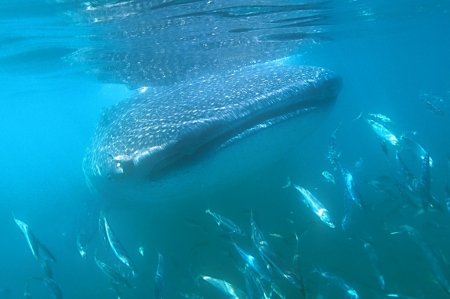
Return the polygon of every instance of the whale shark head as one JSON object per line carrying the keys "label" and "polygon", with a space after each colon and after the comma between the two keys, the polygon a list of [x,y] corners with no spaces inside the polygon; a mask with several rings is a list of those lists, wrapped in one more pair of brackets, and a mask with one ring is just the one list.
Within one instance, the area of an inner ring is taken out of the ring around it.
{"label": "whale shark head", "polygon": [[87,181],[92,188],[109,198],[116,197],[122,200],[156,201],[174,197],[181,197],[207,191],[220,185],[229,185],[242,179],[295,151],[299,142],[319,125],[335,102],[342,85],[340,77],[325,68],[267,63],[186,81],[155,91],[142,93],[104,110],[83,162],[83,168]]}

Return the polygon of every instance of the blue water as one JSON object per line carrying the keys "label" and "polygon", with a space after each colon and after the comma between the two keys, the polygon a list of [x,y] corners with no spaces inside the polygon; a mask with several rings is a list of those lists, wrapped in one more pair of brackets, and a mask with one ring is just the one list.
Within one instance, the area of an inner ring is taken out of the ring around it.
{"label": "blue water", "polygon": [[[436,165],[431,168],[431,194],[444,203],[445,185],[449,183],[450,153],[450,39],[450,4],[445,1],[330,1],[325,4],[326,17],[314,27],[323,31],[323,38],[313,38],[303,42],[294,51],[300,64],[327,67],[342,76],[344,84],[335,108],[324,124],[303,142],[297,158],[281,168],[276,165],[236,186],[187,202],[173,202],[140,207],[125,204],[119,207],[108,207],[108,220],[135,264],[136,277],[128,279],[135,289],[123,289],[124,298],[152,298],[158,251],[165,256],[165,265],[163,298],[181,298],[179,292],[201,295],[205,298],[228,298],[203,280],[197,285],[191,272],[227,280],[245,290],[244,278],[239,270],[240,258],[209,216],[203,212],[208,208],[236,221],[249,233],[250,209],[254,213],[272,248],[291,266],[295,249],[294,232],[299,234],[301,242],[301,262],[308,298],[347,298],[345,293],[312,271],[316,268],[331,272],[345,280],[363,298],[385,298],[380,296],[394,293],[419,298],[450,298],[438,283],[432,264],[414,238],[406,234],[390,235],[391,231],[404,224],[414,227],[435,250],[443,268],[450,257],[450,214],[430,210],[419,214],[420,209],[398,209],[400,201],[397,190],[391,186],[394,198],[389,198],[367,182],[383,175],[390,176],[396,169],[394,150],[390,147],[389,156],[384,155],[373,131],[361,120],[353,121],[361,113],[383,113],[393,120],[392,131],[399,136],[405,132],[417,132],[411,137],[431,152]],[[100,29],[71,15],[85,6],[77,2],[17,1],[0,5],[0,97],[2,101],[0,112],[1,143],[0,220],[3,235],[0,266],[0,298],[22,298],[27,279],[45,275],[32,254],[12,215],[28,224],[37,238],[49,248],[58,260],[52,266],[54,279],[60,286],[65,298],[117,298],[107,279],[94,262],[94,254],[112,266],[120,264],[96,235],[90,244],[87,259],[81,258],[76,248],[76,238],[86,212],[86,201],[96,201],[86,185],[81,167],[81,162],[102,109],[134,94],[133,86],[127,87],[114,77],[96,74],[97,64],[69,59],[78,49],[96,48],[104,50],[109,47],[91,36],[102,36],[102,30],[115,30],[114,26]],[[356,209],[351,227],[344,232],[339,226],[343,214],[344,182],[327,158],[329,138],[342,121],[343,125],[336,136],[341,161],[352,173],[368,207],[363,211]],[[282,188],[288,175],[293,182],[311,190],[330,211],[338,226],[333,230],[323,224],[300,200],[299,193]],[[251,48],[238,50],[230,66],[245,64],[255,54],[262,61],[275,55],[282,55],[294,46],[289,42],[280,42],[264,55]],[[386,280],[386,290],[381,289],[370,261],[361,241],[360,237],[371,237]],[[155,84],[166,84],[184,77],[198,75],[190,65],[179,66],[183,59],[160,64],[177,72],[165,81],[159,77]],[[424,93],[435,96],[445,116],[430,112],[419,96]],[[49,298],[51,293],[39,280],[32,280],[29,285],[33,298]],[[274,277],[287,298],[300,298],[299,292],[279,275]],[[421,160],[404,153],[403,158],[416,176],[420,176]],[[336,177],[336,184],[327,183],[321,175],[326,169]],[[239,237],[241,247],[251,250],[251,238]],[[138,247],[144,247],[144,256],[139,254]],[[354,165],[362,160],[360,168]]]}

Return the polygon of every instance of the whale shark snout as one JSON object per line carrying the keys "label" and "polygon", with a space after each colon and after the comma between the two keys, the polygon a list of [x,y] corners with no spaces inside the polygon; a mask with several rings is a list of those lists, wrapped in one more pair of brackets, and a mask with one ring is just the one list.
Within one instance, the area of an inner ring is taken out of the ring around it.
{"label": "whale shark snout", "polygon": [[102,114],[91,143],[83,160],[83,170],[90,185],[98,192],[105,193],[107,197],[119,196],[123,200],[153,200],[184,196],[213,188],[219,184],[227,184],[238,181],[294,151],[302,139],[319,125],[333,106],[341,88],[341,78],[331,71],[318,67],[272,64],[268,63],[185,81],[157,91],[143,93],[105,109]]}

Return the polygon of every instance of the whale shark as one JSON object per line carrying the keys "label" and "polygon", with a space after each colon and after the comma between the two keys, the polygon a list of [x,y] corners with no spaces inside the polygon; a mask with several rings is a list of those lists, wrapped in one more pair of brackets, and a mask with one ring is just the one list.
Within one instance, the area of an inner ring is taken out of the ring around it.
{"label": "whale shark", "polygon": [[122,101],[103,110],[90,145],[83,160],[83,171],[90,188],[110,200],[126,200],[150,202],[196,195],[210,191],[219,186],[228,186],[242,180],[282,158],[297,154],[299,143],[319,126],[334,106],[342,85],[342,79],[332,71],[319,67],[269,62],[198,77],[160,88],[152,89]]}

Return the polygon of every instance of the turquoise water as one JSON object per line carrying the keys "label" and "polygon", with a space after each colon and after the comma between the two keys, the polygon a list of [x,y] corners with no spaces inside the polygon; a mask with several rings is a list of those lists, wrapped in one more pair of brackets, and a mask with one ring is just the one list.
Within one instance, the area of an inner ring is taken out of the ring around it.
{"label": "turquoise water", "polygon": [[[405,132],[430,152],[435,164],[431,169],[431,195],[445,203],[445,185],[449,183],[450,125],[450,78],[449,3],[442,1],[332,1],[305,10],[305,15],[315,16],[298,26],[281,26],[273,32],[266,28],[266,20],[278,11],[277,17],[288,19],[292,11],[266,6],[258,9],[231,3],[227,7],[246,7],[232,10],[216,10],[214,14],[199,14],[204,2],[175,1],[155,11],[161,14],[181,14],[177,7],[193,21],[184,27],[171,27],[165,20],[166,15],[157,15],[155,22],[156,41],[169,41],[162,48],[169,50],[153,62],[159,67],[147,79],[153,85],[164,85],[208,72],[296,54],[298,63],[326,67],[342,76],[344,84],[335,108],[324,124],[301,144],[297,160],[283,161],[287,166],[274,165],[237,186],[181,202],[166,202],[137,207],[133,204],[107,207],[108,220],[133,261],[136,269],[136,278],[128,278],[134,289],[121,289],[124,298],[152,298],[158,251],[165,257],[163,298],[182,298],[178,292],[200,295],[204,298],[228,298],[206,282],[193,280],[200,274],[227,280],[245,291],[242,262],[227,238],[204,211],[208,208],[235,221],[250,234],[249,217],[252,210],[271,248],[291,266],[295,250],[294,231],[300,236],[302,272],[308,298],[347,298],[347,294],[313,271],[315,267],[339,276],[358,292],[360,298],[378,298],[393,293],[418,298],[446,298],[450,296],[439,283],[433,261],[433,255],[444,270],[448,267],[450,222],[449,213],[431,210],[422,213],[420,208],[402,207],[398,191],[389,181],[385,193],[366,182],[384,176],[391,176],[396,170],[394,147],[389,147],[389,156],[384,154],[374,133],[365,122],[353,120],[361,113],[383,113],[395,122],[389,127],[398,136]],[[0,298],[22,298],[28,278],[45,276],[11,215],[27,223],[37,238],[49,248],[58,260],[52,266],[54,279],[60,286],[65,298],[117,298],[107,279],[94,262],[94,255],[112,266],[120,263],[103,244],[97,234],[89,245],[86,259],[81,258],[76,246],[78,231],[85,225],[86,201],[97,201],[86,185],[81,167],[81,161],[94,131],[101,109],[130,96],[143,82],[125,86],[121,71],[130,71],[120,63],[128,60],[119,55],[117,67],[107,65],[108,56],[98,55],[129,50],[158,51],[159,47],[145,47],[139,39],[122,33],[145,18],[145,14],[119,21],[123,11],[114,9],[94,15],[86,13],[88,5],[80,2],[17,1],[1,5],[0,16],[0,68],[2,108],[0,114],[2,170],[0,198],[2,205],[0,219],[3,235],[0,281]],[[330,136],[342,121],[343,126],[336,135],[340,161],[350,170],[367,205],[365,211],[356,209],[349,229],[341,230],[340,222],[344,214],[344,181],[327,159]],[[261,18],[262,25],[250,24],[251,37],[261,37],[277,33],[277,42],[262,43],[263,38],[252,40],[248,46],[227,46],[216,41],[237,36],[247,41],[247,33],[221,34],[211,40],[201,28],[209,28],[211,20],[231,23],[249,14]],[[307,187],[327,208],[338,224],[334,230],[327,227],[299,200],[301,196],[292,189],[281,189],[288,175],[295,184]],[[370,239],[377,253],[387,287],[382,290],[361,238]],[[301,298],[297,289],[275,273],[275,280],[287,298]],[[49,298],[50,290],[37,280],[31,280],[29,287],[33,298]],[[422,161],[405,151],[402,157],[416,177],[420,177]],[[390,234],[402,225],[407,225],[419,230],[422,242],[407,234]],[[249,237],[235,236],[240,246],[257,256]],[[443,111],[444,116],[430,111],[422,100],[423,94]],[[336,184],[326,182],[321,173],[326,170],[335,176]],[[112,23],[92,22],[111,15],[117,18]],[[215,54],[229,58],[226,63],[213,63]],[[428,244],[435,253],[427,256],[423,243]],[[134,82],[143,74],[127,72]],[[302,37],[292,35],[293,29],[302,31]],[[171,70],[170,75],[162,76],[161,70]],[[177,42],[181,37],[188,37],[186,42]],[[138,252],[139,246],[145,250],[143,256]],[[149,29],[138,26],[136,32]]]}

